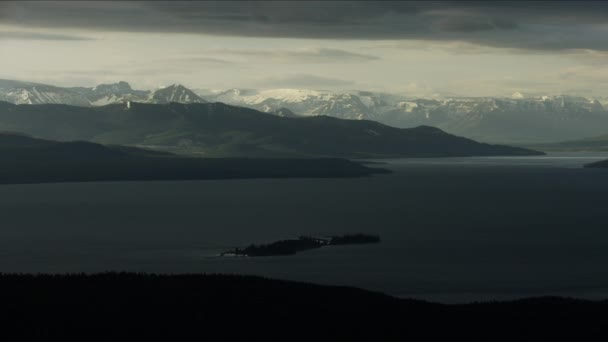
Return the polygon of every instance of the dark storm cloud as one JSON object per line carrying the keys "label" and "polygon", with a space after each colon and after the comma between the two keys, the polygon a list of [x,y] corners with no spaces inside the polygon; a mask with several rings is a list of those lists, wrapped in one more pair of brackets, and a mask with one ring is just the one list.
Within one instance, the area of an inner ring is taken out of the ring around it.
{"label": "dark storm cloud", "polygon": [[517,28],[517,24],[513,22],[499,19],[483,18],[464,16],[453,17],[440,19],[435,22],[435,26],[439,31],[446,32],[470,32],[507,29],[513,29]]}
{"label": "dark storm cloud", "polygon": [[152,1],[148,2],[68,2],[56,3],[44,2],[0,3],[0,19],[3,23],[28,27],[72,27],[105,30],[147,32],[181,32],[231,36],[336,39],[408,39],[450,41],[461,41],[497,47],[546,50],[583,49],[608,50],[607,28],[608,20],[608,4],[600,2],[520,2],[462,2],[348,1],[284,1],[256,2],[202,1],[170,2]]}

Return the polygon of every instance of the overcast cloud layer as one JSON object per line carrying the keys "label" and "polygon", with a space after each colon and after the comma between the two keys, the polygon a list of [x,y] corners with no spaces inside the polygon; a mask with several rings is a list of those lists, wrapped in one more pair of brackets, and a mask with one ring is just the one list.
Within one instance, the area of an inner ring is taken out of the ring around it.
{"label": "overcast cloud layer", "polygon": [[[56,83],[109,81],[108,77],[123,77],[142,86],[178,81],[197,87],[274,86],[314,86],[331,88],[358,87],[400,91],[451,92],[472,95],[504,94],[510,91],[545,92],[590,92],[594,95],[607,96],[608,59],[608,4],[601,2],[496,2],[316,1],[260,2],[254,1],[116,2],[0,2],[0,50],[16,67],[1,66],[0,77],[36,77],[38,81],[57,79]],[[24,58],[26,52],[44,59],[34,68],[32,57]],[[61,66],[59,55],[72,54]],[[71,58],[80,60],[70,64]],[[104,74],[94,71],[109,70]]]}
{"label": "overcast cloud layer", "polygon": [[250,1],[236,2],[228,1],[116,2],[60,2],[10,2],[1,4],[0,17],[3,23],[28,27],[44,27],[73,28],[139,32],[180,32],[235,36],[334,39],[398,39],[459,40],[491,46],[530,49],[587,49],[608,50],[607,28],[608,20],[608,4],[601,2],[525,2],[521,1],[509,2],[432,2],[380,1],[359,2],[337,1],[276,1],[264,2]]}

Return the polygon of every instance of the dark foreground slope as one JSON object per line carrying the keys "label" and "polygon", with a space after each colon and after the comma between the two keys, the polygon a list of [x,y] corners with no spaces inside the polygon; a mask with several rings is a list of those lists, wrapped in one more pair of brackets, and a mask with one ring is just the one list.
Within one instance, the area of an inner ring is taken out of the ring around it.
{"label": "dark foreground slope", "polygon": [[83,181],[159,180],[229,179],[236,178],[275,178],[298,177],[354,177],[386,172],[380,169],[369,168],[360,164],[343,159],[332,158],[306,159],[184,158],[167,153],[122,146],[108,146],[87,142],[59,142],[32,138],[24,135],[0,133],[0,183],[25,183]]}
{"label": "dark foreground slope", "polygon": [[608,168],[608,160],[604,160],[600,161],[591,163],[585,165],[586,168]]}
{"label": "dark foreground slope", "polygon": [[439,337],[464,338],[468,341],[541,341],[567,338],[578,340],[606,335],[605,322],[608,317],[608,302],[593,302],[554,298],[541,298],[499,303],[459,305],[443,305],[411,300],[403,300],[354,288],[322,286],[244,276],[202,275],[185,275],[163,276],[135,274],[100,274],[55,276],[0,275],[0,317],[3,337],[15,335],[21,340],[59,338],[78,338],[82,340],[145,340],[149,339],[182,340],[187,337],[216,341],[248,340],[253,341],[402,341],[409,337],[427,340]]}
{"label": "dark foreground slope", "polygon": [[273,156],[325,156],[355,158],[387,157],[466,156],[508,155],[533,155],[539,152],[521,148],[485,144],[448,134],[438,129],[424,126],[407,129],[400,129],[365,120],[344,120],[327,117],[281,117],[245,108],[231,106],[220,103],[190,104],[149,104],[135,103],[110,105],[102,107],[80,107],[61,105],[16,105],[0,102],[0,130],[18,131],[49,139],[62,140],[84,140],[110,144],[143,145],[167,148],[178,148],[183,151],[195,152],[210,156]]}

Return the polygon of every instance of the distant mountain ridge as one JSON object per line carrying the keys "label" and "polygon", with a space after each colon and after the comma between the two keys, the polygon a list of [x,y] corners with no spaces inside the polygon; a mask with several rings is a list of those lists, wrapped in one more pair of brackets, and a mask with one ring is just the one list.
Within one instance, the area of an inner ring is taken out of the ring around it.
{"label": "distant mountain ridge", "polygon": [[608,151],[608,135],[602,135],[598,136],[575,140],[571,140],[551,143],[543,144],[531,144],[530,147],[545,151],[559,151],[582,152],[603,152]]}
{"label": "distant mountain ridge", "polygon": [[496,98],[491,97],[473,98],[439,98],[435,99],[413,98],[393,94],[358,91],[347,93],[293,89],[258,90],[246,89],[232,89],[205,95],[208,100],[248,107],[271,113],[278,108],[287,108],[296,114],[305,116],[326,115],[348,119],[373,120],[396,127],[405,128],[426,125],[438,127],[450,133],[484,141],[505,142],[545,142],[579,138],[608,133],[608,112],[599,100],[567,95],[527,97],[520,93],[514,94],[510,97]]}
{"label": "distant mountain ridge", "polygon": [[84,106],[89,105],[89,101],[81,94],[77,91],[59,87],[37,83],[17,81],[7,80],[0,80],[0,101],[5,101],[17,104],[65,104],[79,106]]}
{"label": "distant mountain ridge", "polygon": [[202,90],[194,91],[178,84],[151,91],[132,89],[128,83],[123,81],[112,84],[102,84],[92,88],[78,87],[64,88],[22,81],[0,80],[0,100],[16,104],[64,104],[76,106],[104,106],[109,104],[133,102],[148,103],[193,103],[220,102],[232,105],[246,107],[281,116],[330,116],[344,119],[376,121],[399,128],[410,128],[422,125],[438,127],[450,133],[481,141],[516,144],[532,144],[579,139],[608,133],[608,112],[600,100],[568,95],[540,96],[528,96],[520,92],[504,97],[483,97],[475,98],[453,97],[425,99],[396,94],[364,91],[340,92],[321,90],[295,89],[278,89],[258,90],[254,89]]}
{"label": "distant mountain ridge", "polygon": [[151,91],[132,89],[128,82],[122,81],[111,84],[101,84],[92,88],[82,87],[59,87],[29,82],[6,80],[0,80],[0,100],[16,104],[63,104],[77,106],[101,106],[116,103],[125,103],[131,101],[150,103],[168,103],[172,102],[185,103],[202,103],[206,101],[183,85],[177,84]]}
{"label": "distant mountain ridge", "polygon": [[397,157],[487,156],[494,155],[533,155],[539,153],[528,149],[496,145],[484,144],[446,133],[439,129],[427,126],[405,129],[401,129],[366,120],[344,120],[326,116],[304,117],[282,117],[246,108],[227,105],[222,103],[181,104],[177,103],[155,104],[131,102],[127,104],[115,104],[98,107],[84,107],[60,105],[17,105],[0,102],[0,130],[22,132],[46,139],[61,140],[83,140],[109,144],[148,146],[188,151],[204,156],[291,157],[343,157],[352,158]]}

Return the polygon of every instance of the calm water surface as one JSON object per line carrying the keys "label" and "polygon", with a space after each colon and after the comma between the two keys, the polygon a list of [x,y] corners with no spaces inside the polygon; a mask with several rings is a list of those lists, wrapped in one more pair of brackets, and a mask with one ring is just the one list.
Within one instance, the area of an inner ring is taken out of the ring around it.
{"label": "calm water surface", "polygon": [[[608,298],[608,170],[581,169],[586,162],[608,158],[608,154],[582,154],[578,153],[537,157],[493,158],[395,159],[382,166],[395,170],[394,174],[352,179],[281,179],[163,182],[74,183],[0,186],[0,272],[92,272],[116,270],[180,273],[186,272],[241,273],[328,284],[357,286],[401,296],[455,302],[553,294],[592,298]],[[228,248],[308,234],[325,235],[350,232],[378,233],[383,241],[378,245],[323,248],[288,257],[248,258],[218,258],[213,256]]]}

